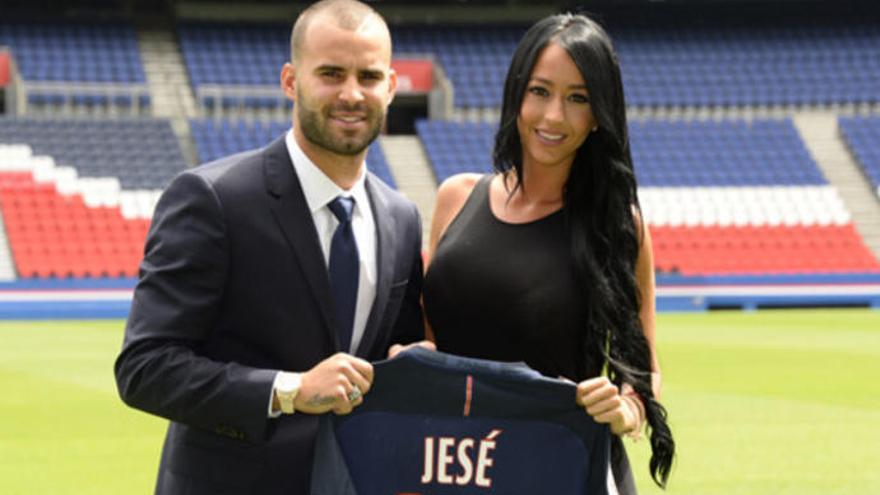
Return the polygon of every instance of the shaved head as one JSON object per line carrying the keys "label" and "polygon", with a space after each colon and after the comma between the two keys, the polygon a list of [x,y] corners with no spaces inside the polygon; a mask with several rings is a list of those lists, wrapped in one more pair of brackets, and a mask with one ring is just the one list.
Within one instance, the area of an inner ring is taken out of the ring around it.
{"label": "shaved head", "polygon": [[299,15],[293,27],[291,35],[291,61],[296,64],[301,55],[308,28],[314,20],[319,18],[324,21],[330,21],[340,28],[350,31],[357,31],[380,28],[386,33],[390,44],[390,32],[383,18],[371,7],[356,0],[322,0],[310,6]]}

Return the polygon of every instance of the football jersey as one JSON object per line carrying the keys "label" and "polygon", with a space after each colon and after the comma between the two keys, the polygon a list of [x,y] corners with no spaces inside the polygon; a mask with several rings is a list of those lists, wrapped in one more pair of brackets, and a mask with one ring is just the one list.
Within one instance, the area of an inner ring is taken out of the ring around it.
{"label": "football jersey", "polygon": [[374,382],[363,403],[347,416],[326,415],[322,418],[317,439],[312,484],[312,495],[417,495],[484,494],[529,495],[607,494],[610,436],[607,425],[597,424],[575,401],[575,384],[548,378],[520,363],[504,363],[460,357],[415,347],[389,360],[374,363]]}

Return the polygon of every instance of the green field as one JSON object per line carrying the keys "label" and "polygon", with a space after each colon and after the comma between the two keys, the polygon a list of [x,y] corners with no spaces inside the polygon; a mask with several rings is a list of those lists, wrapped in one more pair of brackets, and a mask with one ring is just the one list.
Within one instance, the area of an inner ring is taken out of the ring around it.
{"label": "green field", "polygon": [[[664,397],[679,450],[668,493],[681,494],[805,495],[880,494],[880,311],[860,310],[731,312],[703,314],[660,315],[658,334],[665,383]],[[663,493],[647,480],[648,444],[643,441],[631,448],[642,494]]]}
{"label": "green field", "polygon": [[[773,311],[659,315],[658,337],[665,382],[664,398],[680,450],[667,494],[823,495],[880,493],[880,311],[838,310],[834,311]],[[128,409],[117,398],[111,367],[122,340],[122,322],[0,322],[0,494],[151,494],[164,430],[165,421]],[[647,480],[648,443],[629,444],[642,494],[663,493]]]}

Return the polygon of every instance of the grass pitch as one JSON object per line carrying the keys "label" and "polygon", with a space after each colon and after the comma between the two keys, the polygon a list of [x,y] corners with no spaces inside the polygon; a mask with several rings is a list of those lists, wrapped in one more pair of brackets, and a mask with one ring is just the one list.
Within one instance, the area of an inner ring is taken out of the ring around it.
{"label": "grass pitch", "polygon": [[[664,396],[679,451],[667,494],[822,495],[880,493],[880,310],[813,310],[669,314],[659,314],[658,341],[664,373]],[[74,322],[0,322],[0,494],[136,494],[152,492],[166,421],[127,408],[117,397],[111,367],[122,342],[122,321]],[[664,493],[647,479],[648,442],[627,442],[642,495]]]}
{"label": "grass pitch", "polygon": [[113,375],[113,362],[121,347],[123,321],[59,321],[55,322],[0,322],[0,431],[0,494],[146,494],[152,492],[166,421],[130,409],[118,399]]}
{"label": "grass pitch", "polygon": [[[801,310],[662,315],[657,328],[665,386],[663,394],[679,451],[667,493],[674,494],[815,495],[880,493],[880,311],[860,310]],[[649,445],[645,440],[629,447],[642,495],[664,493],[647,479]]]}

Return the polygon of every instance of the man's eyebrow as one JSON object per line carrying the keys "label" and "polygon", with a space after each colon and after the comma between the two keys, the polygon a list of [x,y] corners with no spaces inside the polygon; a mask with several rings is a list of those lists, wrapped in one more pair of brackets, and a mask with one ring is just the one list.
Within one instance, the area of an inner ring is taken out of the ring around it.
{"label": "man's eyebrow", "polygon": [[[342,66],[330,64],[324,64],[315,68],[315,72],[323,72],[327,71],[340,72],[344,72],[348,69]],[[378,76],[384,75],[385,71],[379,68],[366,68],[362,69],[358,69],[357,73]]]}

